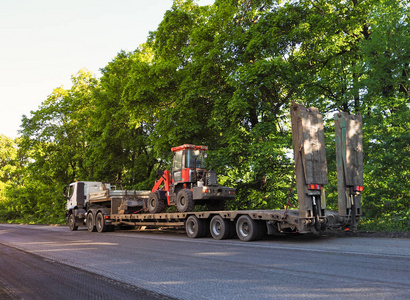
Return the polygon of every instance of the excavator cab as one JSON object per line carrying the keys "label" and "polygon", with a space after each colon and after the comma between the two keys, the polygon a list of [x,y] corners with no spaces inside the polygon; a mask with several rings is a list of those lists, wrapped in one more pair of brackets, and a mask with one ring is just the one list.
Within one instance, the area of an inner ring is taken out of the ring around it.
{"label": "excavator cab", "polygon": [[147,203],[147,208],[150,213],[160,213],[168,206],[176,205],[178,212],[191,212],[196,204],[201,205],[206,204],[209,210],[223,210],[226,200],[230,200],[235,198],[235,189],[222,186],[217,183],[217,176],[215,172],[210,170],[206,170],[205,165],[207,146],[201,146],[189,144],[185,144],[180,146],[171,148],[174,154],[173,166],[171,170],[158,173],[162,177],[155,182]]}
{"label": "excavator cab", "polygon": [[205,169],[205,160],[207,156],[205,152],[208,148],[205,146],[197,146],[189,144],[184,144],[184,145],[172,148],[174,155],[173,166],[171,176],[172,183],[190,183],[195,182],[199,179],[200,175],[204,173]]}

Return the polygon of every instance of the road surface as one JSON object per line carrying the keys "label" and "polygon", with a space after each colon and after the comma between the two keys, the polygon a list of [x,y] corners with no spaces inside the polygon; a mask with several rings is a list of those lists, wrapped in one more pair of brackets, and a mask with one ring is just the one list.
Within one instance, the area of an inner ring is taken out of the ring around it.
{"label": "road surface", "polygon": [[90,233],[83,229],[73,233],[63,226],[17,225],[0,224],[0,299],[164,299],[170,297],[181,299],[292,299],[298,298],[365,299],[410,299],[410,239],[347,237],[277,237],[255,242],[247,243],[236,240],[190,239],[181,233],[158,231],[139,232],[133,231],[121,231],[105,233]]}

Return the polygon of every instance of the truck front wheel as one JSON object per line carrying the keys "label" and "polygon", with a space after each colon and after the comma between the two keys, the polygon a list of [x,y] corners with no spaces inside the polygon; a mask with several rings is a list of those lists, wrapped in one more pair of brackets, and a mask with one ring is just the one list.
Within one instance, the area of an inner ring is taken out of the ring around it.
{"label": "truck front wheel", "polygon": [[77,227],[75,220],[75,217],[73,213],[70,213],[68,219],[68,223],[70,231],[75,231],[78,229],[78,225]]}

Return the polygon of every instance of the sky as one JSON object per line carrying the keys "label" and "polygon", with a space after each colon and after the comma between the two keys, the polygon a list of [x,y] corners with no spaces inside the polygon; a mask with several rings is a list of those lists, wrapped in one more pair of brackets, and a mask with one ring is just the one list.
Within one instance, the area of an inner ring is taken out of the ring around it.
{"label": "sky", "polygon": [[[173,0],[34,0],[0,0],[0,133],[12,138],[17,137],[23,115],[30,116],[30,112],[38,109],[55,88],[62,86],[67,89],[71,87],[71,77],[84,67],[99,77],[101,75],[99,69],[105,67],[121,50],[132,51],[147,40],[149,32],[156,30],[166,11],[171,8]],[[213,4],[215,0],[198,0],[199,5]]]}

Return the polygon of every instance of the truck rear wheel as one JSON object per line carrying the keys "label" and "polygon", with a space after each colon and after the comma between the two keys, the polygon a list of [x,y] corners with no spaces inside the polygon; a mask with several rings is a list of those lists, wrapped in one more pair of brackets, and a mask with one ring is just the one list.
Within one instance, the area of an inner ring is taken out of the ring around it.
{"label": "truck rear wheel", "polygon": [[96,217],[96,226],[95,224],[96,229],[99,233],[103,232],[108,231],[109,227],[109,226],[105,224],[105,222],[103,214],[100,212],[99,212]]}
{"label": "truck rear wheel", "polygon": [[210,231],[213,238],[219,240],[225,239],[229,237],[230,235],[230,228],[231,228],[230,224],[228,220],[224,219],[219,215],[215,215],[211,220],[210,225]]}
{"label": "truck rear wheel", "polygon": [[177,195],[177,210],[180,212],[189,212],[193,210],[195,205],[193,198],[193,193],[191,190],[187,189],[183,189],[179,191]]}
{"label": "truck rear wheel", "polygon": [[186,225],[186,232],[189,238],[199,238],[204,237],[207,233],[207,225],[205,221],[205,220],[197,218],[194,214],[187,218]]}
{"label": "truck rear wheel", "polygon": [[258,238],[259,234],[259,226],[257,222],[247,215],[242,215],[238,220],[236,226],[236,230],[238,238],[243,241],[252,241]]}
{"label": "truck rear wheel", "polygon": [[162,213],[165,208],[165,202],[163,199],[159,199],[159,197],[158,193],[151,193],[147,204],[148,207],[148,211],[151,213]]}
{"label": "truck rear wheel", "polygon": [[78,228],[77,224],[76,226],[75,218],[74,214],[70,213],[68,219],[68,223],[70,231],[76,231]]}
{"label": "truck rear wheel", "polygon": [[88,212],[87,215],[86,223],[88,231],[91,232],[95,232],[96,230],[96,228],[94,222],[94,216],[92,212]]}

